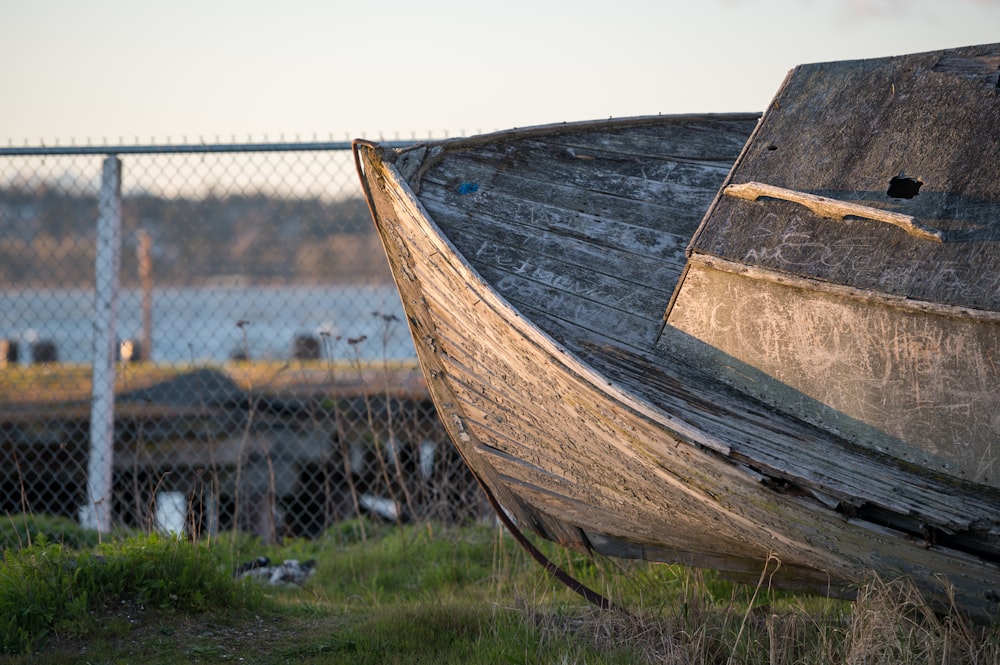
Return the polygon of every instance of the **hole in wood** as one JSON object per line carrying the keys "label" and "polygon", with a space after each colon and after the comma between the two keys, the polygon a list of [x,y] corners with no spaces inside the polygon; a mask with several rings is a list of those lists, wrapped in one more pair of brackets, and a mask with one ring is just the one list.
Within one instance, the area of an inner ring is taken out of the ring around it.
{"label": "hole in wood", "polygon": [[899,175],[894,177],[890,180],[888,189],[886,193],[889,198],[911,199],[918,195],[920,187],[922,186],[923,182],[916,178],[908,176],[901,172]]}

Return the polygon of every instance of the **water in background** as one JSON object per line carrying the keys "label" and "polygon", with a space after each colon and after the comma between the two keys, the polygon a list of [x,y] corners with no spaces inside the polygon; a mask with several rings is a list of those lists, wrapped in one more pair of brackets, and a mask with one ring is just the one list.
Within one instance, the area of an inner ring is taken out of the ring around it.
{"label": "water in background", "polygon": [[[295,336],[325,334],[325,345],[336,358],[353,358],[353,348],[347,345],[348,338],[368,337],[356,346],[363,359],[410,359],[415,355],[395,286],[334,286],[158,288],[153,293],[153,348],[151,360],[162,363],[221,362],[245,351],[250,359],[290,359]],[[30,344],[38,339],[55,342],[60,362],[90,363],[93,345],[94,294],[92,290],[30,289],[0,292],[0,338],[19,343],[22,362],[28,362]],[[141,293],[136,289],[123,289],[118,298],[117,335],[120,339],[141,340]]]}

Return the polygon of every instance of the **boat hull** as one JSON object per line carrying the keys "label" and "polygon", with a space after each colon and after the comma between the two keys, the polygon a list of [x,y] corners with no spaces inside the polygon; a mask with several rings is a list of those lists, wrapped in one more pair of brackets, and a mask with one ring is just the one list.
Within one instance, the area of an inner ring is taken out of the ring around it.
{"label": "boat hull", "polygon": [[[948,604],[952,588],[962,608],[979,617],[992,616],[1000,583],[1000,571],[982,556],[932,544],[900,517],[922,501],[935,520],[975,534],[975,543],[997,538],[993,498],[969,515],[969,502],[979,490],[914,473],[808,424],[784,416],[657,350],[658,322],[634,324],[644,332],[614,333],[614,322],[583,328],[570,315],[586,305],[551,314],[569,295],[525,304],[527,286],[501,274],[509,264],[498,252],[475,251],[462,232],[478,223],[471,211],[465,219],[446,211],[424,177],[460,143],[412,156],[360,145],[361,174],[400,294],[423,371],[443,423],[471,469],[519,524],[564,545],[611,555],[681,563],[724,571],[737,578],[756,581],[766,570],[773,585],[848,597],[870,573],[910,576],[935,603]],[[621,135],[621,126],[613,122],[581,126],[597,143]],[[669,134],[705,119],[685,117],[648,120]],[[497,143],[514,152],[518,141],[536,141],[562,127],[506,137]],[[480,183],[473,194],[486,195],[485,178],[457,179],[451,186],[456,201],[464,183]],[[607,242],[592,232],[573,239],[596,249]],[[713,197],[711,179],[704,181],[704,206]],[[548,275],[552,285],[577,273]],[[652,254],[645,259],[653,267],[661,260]],[[916,482],[920,490],[898,487]]]}

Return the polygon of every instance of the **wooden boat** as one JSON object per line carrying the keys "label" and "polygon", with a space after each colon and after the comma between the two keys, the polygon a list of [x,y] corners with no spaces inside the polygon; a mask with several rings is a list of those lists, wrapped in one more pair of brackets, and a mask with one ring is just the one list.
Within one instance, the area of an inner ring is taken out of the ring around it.
{"label": "wooden boat", "polygon": [[793,70],[760,122],[757,115],[664,116],[554,125],[391,149],[360,141],[354,146],[363,183],[400,292],[418,355],[439,414],[469,466],[517,524],[564,545],[610,555],[690,564],[769,584],[849,597],[869,574],[910,577],[937,607],[956,606],[979,619],[996,617],[1000,595],[1000,480],[995,460],[1000,440],[1000,144],[999,47],[989,46],[886,59],[802,66]]}

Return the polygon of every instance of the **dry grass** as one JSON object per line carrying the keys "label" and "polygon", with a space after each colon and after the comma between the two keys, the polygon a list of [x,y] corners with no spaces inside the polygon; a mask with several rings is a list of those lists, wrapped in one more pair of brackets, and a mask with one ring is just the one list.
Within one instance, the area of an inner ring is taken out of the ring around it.
{"label": "dry grass", "polygon": [[[335,368],[337,383],[331,384],[331,362],[322,360],[310,361],[232,361],[218,365],[217,369],[227,374],[244,390],[263,389],[276,391],[321,389],[326,388],[348,389],[387,382],[398,390],[425,390],[415,362],[395,362],[386,367],[381,360],[378,364],[338,363]],[[50,364],[0,366],[0,405],[11,408],[85,402],[91,398],[92,370],[89,364],[54,363]],[[141,362],[120,365],[116,375],[116,392],[148,387],[200,368],[194,365]]]}
{"label": "dry grass", "polygon": [[829,600],[794,594],[775,593],[765,588],[733,587],[728,599],[718,597],[718,589],[699,571],[683,569],[687,578],[677,581],[684,590],[679,597],[659,605],[643,605],[628,612],[611,612],[588,609],[573,614],[556,612],[536,597],[524,596],[518,610],[545,641],[562,642],[568,634],[599,653],[612,654],[628,651],[641,663],[672,665],[722,664],[814,665],[994,665],[1000,663],[1000,625],[973,624],[956,609],[945,615],[935,613],[912,583],[901,579],[887,582],[873,575],[861,588],[855,602]]}
{"label": "dry grass", "polygon": [[906,580],[885,581],[874,575],[861,589],[845,637],[844,662],[871,664],[918,663],[991,664],[1000,663],[1000,625],[987,626],[975,625],[964,619],[957,608],[945,616],[934,613],[914,585]]}

